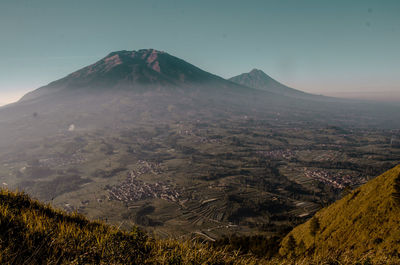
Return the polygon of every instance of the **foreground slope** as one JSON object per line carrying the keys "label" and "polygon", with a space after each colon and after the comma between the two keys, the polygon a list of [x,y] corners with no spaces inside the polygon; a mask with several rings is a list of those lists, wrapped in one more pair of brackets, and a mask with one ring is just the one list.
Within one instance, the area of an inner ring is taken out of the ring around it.
{"label": "foreground slope", "polygon": [[[297,244],[296,255],[303,256],[330,257],[334,259],[346,259],[354,260],[370,258],[376,261],[388,261],[400,257],[400,203],[399,199],[400,183],[400,165],[399,165],[367,183],[330,206],[316,213],[313,219],[297,227],[283,240],[281,252],[286,253],[293,251],[293,248],[289,246],[290,236],[293,236]],[[320,225],[314,226],[316,233],[315,238],[312,235],[312,223],[316,224],[315,220],[318,220]],[[315,252],[313,251],[314,241],[315,240]]]}
{"label": "foreground slope", "polygon": [[0,264],[7,264],[259,264],[265,262],[252,258],[243,258],[236,255],[230,254],[223,250],[215,250],[203,244],[177,242],[173,240],[161,241],[149,239],[146,235],[135,228],[130,232],[122,231],[115,227],[109,226],[99,222],[93,222],[78,214],[67,214],[53,209],[49,206],[33,200],[23,193],[13,193],[2,189],[0,193]]}

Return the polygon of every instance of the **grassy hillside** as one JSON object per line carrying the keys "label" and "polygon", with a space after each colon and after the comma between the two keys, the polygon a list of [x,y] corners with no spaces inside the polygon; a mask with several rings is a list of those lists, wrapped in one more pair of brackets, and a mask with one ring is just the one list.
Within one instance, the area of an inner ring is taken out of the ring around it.
{"label": "grassy hillside", "polygon": [[400,166],[397,166],[350,193],[342,199],[316,213],[312,219],[294,229],[282,242],[281,254],[300,258],[331,259],[347,263],[351,261],[360,261],[386,264],[391,263],[400,265],[400,203],[399,199],[400,181]]}
{"label": "grassy hillside", "polygon": [[150,239],[142,232],[135,228],[130,232],[126,232],[100,222],[93,222],[78,214],[67,214],[33,200],[23,193],[13,193],[2,189],[0,193],[0,264],[261,264],[265,262],[251,257],[241,257],[234,253],[229,253],[224,250],[216,250],[205,244],[190,242],[179,242],[172,240],[163,241]]}

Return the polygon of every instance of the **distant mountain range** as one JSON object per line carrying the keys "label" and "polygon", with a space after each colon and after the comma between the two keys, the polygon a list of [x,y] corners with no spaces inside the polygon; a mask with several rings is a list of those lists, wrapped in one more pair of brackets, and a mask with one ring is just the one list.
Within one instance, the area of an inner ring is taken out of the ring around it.
{"label": "distant mountain range", "polygon": [[220,77],[207,72],[185,61],[164,52],[151,49],[144,49],[136,51],[123,51],[113,52],[99,61],[58,80],[25,95],[20,101],[25,101],[58,92],[80,89],[103,91],[105,90],[112,91],[130,90],[138,92],[163,90],[184,88],[189,90],[198,89],[206,90],[241,89],[248,92],[244,87],[252,88],[274,94],[269,94],[269,97],[280,96],[319,100],[327,99],[329,98],[310,94],[288,87],[282,84],[270,77],[261,70],[253,69],[251,72],[242,74],[229,79],[230,82]]}
{"label": "distant mountain range", "polygon": [[[161,117],[195,119],[202,113],[209,118],[211,112],[213,116],[250,115],[254,117],[271,117],[278,115],[280,119],[301,119],[340,124],[371,124],[391,127],[400,122],[395,116],[399,115],[398,106],[332,98],[309,94],[283,85],[260,70],[256,70],[234,77],[228,80],[203,70],[183,60],[164,52],[151,49],[144,49],[135,51],[121,51],[113,52],[97,62],[27,94],[18,102],[0,108],[0,122],[11,122],[20,121],[37,114],[42,117],[50,114],[48,119],[43,121],[43,126],[53,126],[69,117],[77,117],[88,120],[81,122],[88,124],[100,119],[99,113],[103,113],[101,125],[105,125],[108,116],[111,122],[115,122],[115,117],[123,117],[122,113],[134,113],[130,116],[142,113],[151,113],[151,117]],[[15,133],[11,126],[5,126],[12,137]],[[175,109],[174,114],[166,109]]]}

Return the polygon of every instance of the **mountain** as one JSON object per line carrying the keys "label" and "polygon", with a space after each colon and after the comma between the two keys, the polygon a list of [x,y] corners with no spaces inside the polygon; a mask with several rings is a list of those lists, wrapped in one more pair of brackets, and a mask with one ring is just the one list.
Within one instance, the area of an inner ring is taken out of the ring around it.
{"label": "mountain", "polygon": [[208,85],[230,85],[225,80],[220,77],[214,75],[200,69],[191,64],[184,61],[165,52],[152,49],[144,49],[136,51],[123,51],[113,52],[99,61],[91,65],[77,71],[63,78],[38,89],[24,96],[21,101],[34,99],[47,94],[78,90],[86,90],[103,91],[101,90],[114,91],[127,90],[134,91],[143,91],[144,87],[148,90],[158,90],[167,88],[192,87],[190,88]]}
{"label": "mountain", "polygon": [[[0,120],[3,124],[0,139],[0,146],[8,145],[16,140],[26,139],[26,135],[31,139],[51,135],[73,123],[79,123],[82,129],[125,126],[130,122],[136,123],[146,113],[146,122],[158,122],[162,119],[166,124],[171,120],[193,120],[203,116],[207,118],[222,117],[229,118],[233,116],[248,115],[263,117],[267,116],[271,117],[279,113],[280,117],[290,116],[294,113],[300,113],[304,116],[311,115],[315,117],[323,114],[327,106],[318,103],[300,100],[270,92],[243,86],[224,79],[201,69],[185,61],[165,52],[152,49],[142,49],[135,51],[119,51],[113,52],[93,64],[78,70],[45,86],[39,88],[27,94],[18,102],[0,108]],[[332,105],[329,110],[341,109]]]}
{"label": "mountain", "polygon": [[[79,123],[86,127],[96,128],[126,124],[128,120],[135,123],[143,113],[149,113],[148,117],[152,117],[157,120],[168,119],[188,118],[203,112],[212,112],[224,115],[232,111],[247,112],[251,107],[264,108],[265,101],[255,100],[260,97],[270,102],[270,110],[286,98],[248,88],[233,83],[203,70],[183,60],[164,52],[151,49],[143,49],[135,51],[121,51],[113,52],[97,62],[70,74],[45,86],[39,88],[27,94],[18,102],[0,108],[0,122],[3,122],[0,145],[12,143],[11,139],[23,139],[25,134],[30,134],[29,138],[42,137],[46,134],[56,133],[61,127],[70,126],[65,123]],[[22,126],[23,129],[16,130],[15,126]]]}
{"label": "mountain", "polygon": [[[400,252],[400,165],[370,181],[333,204],[317,212],[311,220],[293,229],[283,241],[281,252],[286,254],[289,240],[297,243],[297,255],[301,257],[329,257],[333,259],[342,261],[346,259],[354,261],[370,258],[375,264],[400,264],[395,262],[390,262],[392,258],[399,262]],[[316,231],[315,239],[311,234],[313,223]],[[315,240],[315,254],[312,248]],[[319,222],[319,229],[314,225]]]}
{"label": "mountain", "polygon": [[295,89],[286,86],[277,81],[269,76],[261,70],[257,69],[253,69],[250,72],[241,74],[228,79],[233,82],[238,84],[257,89],[271,92],[277,94],[292,97],[302,98],[323,99],[323,97],[316,95],[311,94]]}
{"label": "mountain", "polygon": [[[58,115],[65,116],[69,114],[74,115],[79,111],[84,113],[96,115],[107,106],[109,111],[103,118],[113,113],[117,115],[124,111],[145,112],[151,112],[154,117],[168,114],[167,108],[173,106],[176,111],[186,115],[188,109],[201,112],[206,111],[213,111],[217,113],[226,113],[230,110],[245,112],[252,108],[265,109],[265,103],[269,101],[268,108],[271,111],[291,99],[265,91],[252,89],[233,83],[213,74],[207,72],[183,60],[164,52],[151,49],[143,49],[135,51],[121,51],[113,52],[97,62],[70,74],[45,86],[39,88],[23,96],[19,102],[1,108],[0,115],[0,121],[17,120],[35,113],[44,114],[53,113],[52,117]],[[64,120],[60,116],[57,120]]]}

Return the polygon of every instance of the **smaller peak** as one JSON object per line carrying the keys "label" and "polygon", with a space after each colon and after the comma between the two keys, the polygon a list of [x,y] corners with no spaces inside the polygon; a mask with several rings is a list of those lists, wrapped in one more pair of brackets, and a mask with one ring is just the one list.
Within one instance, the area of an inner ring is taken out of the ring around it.
{"label": "smaller peak", "polygon": [[251,74],[261,74],[266,75],[262,70],[255,68],[254,68],[248,73]]}

